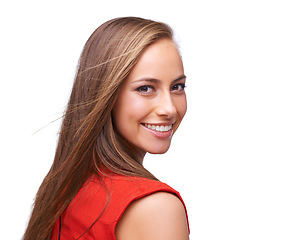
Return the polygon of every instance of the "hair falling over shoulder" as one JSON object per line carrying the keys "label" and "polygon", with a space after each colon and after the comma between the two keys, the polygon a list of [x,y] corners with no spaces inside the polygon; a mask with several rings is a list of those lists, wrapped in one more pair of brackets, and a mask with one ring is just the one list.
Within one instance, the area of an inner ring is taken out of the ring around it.
{"label": "hair falling over shoulder", "polygon": [[130,17],[112,19],[95,30],[86,43],[81,55],[71,95],[63,119],[53,164],[37,192],[32,213],[25,233],[23,237],[24,240],[45,240],[50,239],[54,223],[66,208],[86,181],[91,176],[99,176],[102,168],[108,169],[118,174],[140,176],[151,179],[155,179],[135,158],[133,148],[114,131],[111,114],[115,102],[120,88],[142,53],[148,46],[162,38],[172,38],[172,30],[165,24],[140,18]]}

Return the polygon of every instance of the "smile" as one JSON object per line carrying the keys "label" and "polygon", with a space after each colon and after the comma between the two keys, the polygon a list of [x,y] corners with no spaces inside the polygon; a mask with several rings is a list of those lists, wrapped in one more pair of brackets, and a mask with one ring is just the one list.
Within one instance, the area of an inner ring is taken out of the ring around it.
{"label": "smile", "polygon": [[159,132],[166,132],[172,129],[172,125],[157,125],[145,124],[143,125],[149,129]]}

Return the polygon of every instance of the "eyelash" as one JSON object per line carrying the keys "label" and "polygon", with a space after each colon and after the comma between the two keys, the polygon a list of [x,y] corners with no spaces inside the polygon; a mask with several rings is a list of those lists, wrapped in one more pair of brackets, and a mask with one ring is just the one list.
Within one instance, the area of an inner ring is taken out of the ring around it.
{"label": "eyelash", "polygon": [[155,88],[153,86],[149,85],[143,85],[145,86],[141,86],[136,89],[137,91],[143,93],[148,94],[148,92],[144,90],[144,88],[148,89],[149,88],[153,90],[154,92],[155,90]]}
{"label": "eyelash", "polygon": [[[177,86],[180,86],[182,88],[179,90],[174,90],[175,91],[183,91],[185,89],[186,85],[183,83],[179,83],[173,86],[172,87],[171,89]],[[173,90],[172,90],[172,91],[173,91]]]}
{"label": "eyelash", "polygon": [[[153,86],[149,85],[144,85],[139,87],[135,90],[137,91],[145,94],[150,94],[151,92],[146,91],[149,89],[150,89],[154,92],[155,92],[155,88]],[[171,87],[171,91],[183,91],[185,89],[186,85],[183,83],[180,83],[176,84]],[[178,87],[178,86],[182,88],[178,90],[172,88]]]}

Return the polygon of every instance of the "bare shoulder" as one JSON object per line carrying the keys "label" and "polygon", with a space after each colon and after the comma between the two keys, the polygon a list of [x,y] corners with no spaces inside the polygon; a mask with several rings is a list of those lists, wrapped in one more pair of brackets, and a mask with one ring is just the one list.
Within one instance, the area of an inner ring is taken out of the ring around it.
{"label": "bare shoulder", "polygon": [[184,206],[178,197],[170,193],[164,192],[158,192],[135,201],[129,205],[116,227],[116,236],[117,240],[161,240],[188,240],[189,238],[186,216]]}

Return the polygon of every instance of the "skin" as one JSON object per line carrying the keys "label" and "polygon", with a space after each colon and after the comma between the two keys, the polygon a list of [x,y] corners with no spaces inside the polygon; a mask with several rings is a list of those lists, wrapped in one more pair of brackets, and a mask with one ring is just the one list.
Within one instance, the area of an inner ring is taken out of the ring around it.
{"label": "skin", "polygon": [[[184,89],[185,81],[184,71],[181,57],[175,44],[172,40],[164,39],[153,44],[146,49],[126,80],[122,88],[113,111],[113,118],[115,129],[128,141],[134,145],[139,158],[138,160],[142,162],[146,152],[157,154],[165,153],[169,148],[173,134],[177,129],[186,111],[187,103]],[[128,207],[118,223],[116,229],[116,240],[188,240],[189,236],[185,211],[183,204],[175,195],[164,192],[158,192],[135,201]],[[152,125],[157,126],[163,126],[161,132],[151,129]]]}
{"label": "skin", "polygon": [[126,210],[118,224],[116,230],[116,239],[119,240],[188,240],[189,236],[186,216],[182,202],[174,195],[164,192],[159,192],[143,198],[132,203]]}
{"label": "skin", "polygon": [[[172,136],[179,126],[181,121],[185,114],[187,106],[185,93],[184,89],[186,77],[185,76],[181,57],[175,44],[172,40],[164,39],[153,44],[146,49],[138,62],[132,70],[121,89],[120,93],[113,111],[113,119],[116,130],[128,141],[134,145],[139,156],[138,160],[142,162],[146,152],[154,154],[161,154],[166,152],[170,146]],[[147,124],[157,126],[169,126],[173,128],[168,132],[159,132],[147,128]]]}

